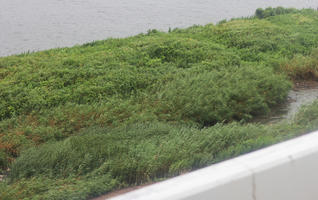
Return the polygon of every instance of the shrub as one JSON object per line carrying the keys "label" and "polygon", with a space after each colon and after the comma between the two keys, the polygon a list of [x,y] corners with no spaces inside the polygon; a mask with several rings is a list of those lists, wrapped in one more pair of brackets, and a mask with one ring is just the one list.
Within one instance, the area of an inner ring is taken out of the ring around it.
{"label": "shrub", "polygon": [[275,8],[269,7],[265,9],[259,8],[257,9],[255,13],[255,16],[260,19],[267,18],[273,16],[286,14],[290,13],[294,13],[297,12],[297,9],[293,8],[287,8],[279,7]]}
{"label": "shrub", "polygon": [[240,62],[238,57],[234,54],[229,51],[225,51],[224,47],[220,45],[213,43],[202,42],[191,38],[185,39],[174,38],[172,39],[164,40],[160,42],[149,45],[146,50],[147,54],[153,59],[159,59],[163,62],[173,63],[175,65],[180,68],[189,68],[192,64],[199,63],[203,61],[211,60],[215,62],[218,61],[222,61],[224,64],[224,66],[239,65]]}
{"label": "shrub", "polygon": [[[309,105],[303,106],[299,111],[294,118],[295,123],[302,125],[309,126],[313,126],[316,127],[318,120],[318,102],[316,99],[316,101]],[[313,127],[309,127],[311,128]]]}
{"label": "shrub", "polygon": [[168,113],[182,119],[189,119],[204,124],[214,124],[221,121],[244,120],[250,119],[254,115],[263,114],[267,112],[271,106],[281,103],[285,98],[291,85],[282,77],[278,75],[274,75],[271,70],[260,67],[245,66],[222,71],[214,71],[196,74],[191,71],[177,79],[163,86],[159,93],[156,101],[160,102],[159,113]]}
{"label": "shrub", "polygon": [[315,48],[309,56],[297,55],[292,59],[281,64],[281,66],[280,70],[287,74],[291,79],[296,80],[318,80],[318,58],[317,60],[318,50],[316,49]]}

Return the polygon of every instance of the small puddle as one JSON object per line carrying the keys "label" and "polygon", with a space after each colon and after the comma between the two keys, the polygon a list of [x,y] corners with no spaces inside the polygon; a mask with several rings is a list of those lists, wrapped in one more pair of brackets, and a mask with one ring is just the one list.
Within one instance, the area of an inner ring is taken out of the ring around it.
{"label": "small puddle", "polygon": [[268,116],[260,117],[252,121],[253,122],[261,123],[266,124],[270,124],[278,122],[285,119],[287,120],[291,120],[303,105],[307,105],[313,103],[317,98],[318,100],[318,82],[312,81],[305,81],[307,82],[296,83],[294,89],[289,92],[286,103],[275,108],[273,112]]}
{"label": "small puddle", "polygon": [[298,111],[302,105],[307,105],[313,103],[317,98],[318,100],[318,88],[313,88],[311,89],[306,89],[296,90],[292,90],[289,94],[288,98],[290,98],[292,102],[287,106],[287,112],[285,116],[283,116],[284,118],[289,119],[293,118],[294,116]]}

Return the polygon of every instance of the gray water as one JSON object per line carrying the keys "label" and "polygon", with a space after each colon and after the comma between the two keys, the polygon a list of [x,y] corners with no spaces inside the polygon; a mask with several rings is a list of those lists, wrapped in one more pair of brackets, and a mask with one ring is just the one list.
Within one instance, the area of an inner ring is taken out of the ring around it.
{"label": "gray water", "polygon": [[234,17],[247,16],[252,15],[257,7],[280,6],[302,8],[306,7],[318,8],[318,0],[0,0],[0,56],[4,56],[29,51],[35,51],[58,47],[72,46],[76,44],[80,44],[95,40],[105,39],[109,37],[124,37],[134,35],[152,29],[156,29],[167,31],[169,27],[173,28],[178,27],[187,27],[195,24],[199,24],[203,25],[211,22],[215,23],[223,19],[229,19]]}
{"label": "gray water", "polygon": [[288,96],[290,103],[288,103],[285,109],[287,111],[285,115],[282,116],[287,119],[292,119],[299,110],[303,105],[308,105],[312,103],[317,99],[318,99],[318,88],[309,88],[311,89],[291,90]]}
{"label": "gray water", "polygon": [[318,99],[318,86],[310,88],[294,89],[290,91],[287,98],[287,102],[282,105],[281,105],[274,109],[272,113],[268,116],[262,116],[258,117],[251,122],[254,122],[266,124],[271,124],[283,121],[292,121],[298,112],[303,106],[308,105],[312,103],[316,100]]}

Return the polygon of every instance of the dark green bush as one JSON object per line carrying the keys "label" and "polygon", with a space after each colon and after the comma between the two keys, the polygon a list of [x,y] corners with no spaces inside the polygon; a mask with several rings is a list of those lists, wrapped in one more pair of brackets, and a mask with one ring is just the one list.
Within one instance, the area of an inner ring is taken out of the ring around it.
{"label": "dark green bush", "polygon": [[191,71],[177,79],[165,85],[158,94],[158,100],[161,104],[158,113],[168,113],[172,115],[176,115],[182,119],[189,119],[204,124],[214,124],[221,121],[245,120],[249,119],[253,116],[266,113],[271,106],[283,102],[291,85],[281,76],[273,74],[272,70],[263,67],[249,66],[244,66],[237,68],[233,68],[228,70],[207,72],[203,73],[195,73]]}
{"label": "dark green bush", "polygon": [[293,8],[287,8],[279,7],[275,8],[269,7],[265,9],[259,8],[256,10],[255,15],[257,18],[261,19],[273,16],[286,14],[291,13],[296,13],[297,11],[297,9]]}

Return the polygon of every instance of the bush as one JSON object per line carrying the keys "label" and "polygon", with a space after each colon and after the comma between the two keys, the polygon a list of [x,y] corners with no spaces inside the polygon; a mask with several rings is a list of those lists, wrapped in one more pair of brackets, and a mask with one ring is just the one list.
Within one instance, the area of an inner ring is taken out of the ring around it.
{"label": "bush", "polygon": [[318,50],[316,49],[315,48],[309,56],[297,55],[292,59],[281,64],[281,68],[280,70],[287,74],[291,79],[296,80],[318,80],[318,58],[317,60]]}
{"label": "bush", "polygon": [[190,68],[193,64],[208,60],[214,62],[221,61],[225,64],[222,65],[225,66],[240,65],[240,60],[236,55],[230,51],[226,50],[222,45],[218,45],[214,43],[209,43],[200,41],[190,38],[174,38],[170,39],[166,39],[156,43],[149,45],[145,50],[151,59],[158,59],[163,62],[167,62],[175,65],[180,68]]}
{"label": "bush", "polygon": [[295,123],[302,125],[308,126],[312,125],[310,126],[314,125],[314,128],[318,123],[318,102],[316,99],[316,101],[309,105],[303,106],[299,111],[294,118]]}
{"label": "bush", "polygon": [[262,67],[244,66],[246,67],[233,68],[230,70],[218,71],[214,71],[196,74],[191,71],[177,79],[163,86],[158,95],[156,102],[160,102],[159,113],[168,113],[182,119],[188,119],[202,124],[209,125],[222,121],[227,122],[235,120],[245,120],[249,119],[253,116],[266,113],[270,107],[282,102],[285,98],[290,87],[290,84],[278,75],[274,75],[270,69],[265,69]]}
{"label": "bush", "polygon": [[296,13],[297,11],[297,9],[293,8],[287,8],[279,7],[275,8],[269,7],[265,9],[259,8],[257,9],[255,13],[255,16],[260,19],[267,18],[273,16],[286,14],[291,13]]}

